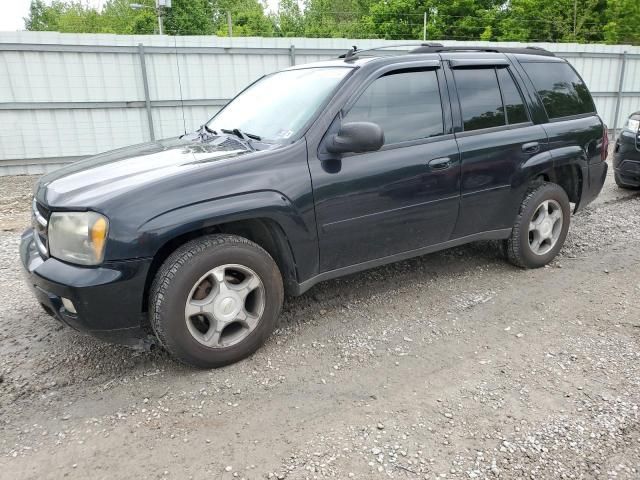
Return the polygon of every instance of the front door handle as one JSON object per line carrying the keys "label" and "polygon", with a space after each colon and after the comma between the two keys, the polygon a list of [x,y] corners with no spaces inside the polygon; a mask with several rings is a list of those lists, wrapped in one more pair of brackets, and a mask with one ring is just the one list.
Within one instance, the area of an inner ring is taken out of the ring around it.
{"label": "front door handle", "polygon": [[522,151],[526,153],[532,153],[530,154],[536,153],[540,151],[540,144],[537,142],[530,142],[522,145]]}
{"label": "front door handle", "polygon": [[451,165],[451,159],[448,157],[440,157],[442,158],[437,158],[432,160],[428,162],[429,167],[433,170],[443,170],[449,168]]}

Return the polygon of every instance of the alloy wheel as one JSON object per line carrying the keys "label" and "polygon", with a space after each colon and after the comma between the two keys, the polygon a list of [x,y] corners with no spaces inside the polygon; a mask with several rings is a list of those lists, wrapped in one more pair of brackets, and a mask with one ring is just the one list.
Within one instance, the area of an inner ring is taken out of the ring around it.
{"label": "alloy wheel", "polygon": [[554,200],[546,200],[538,206],[533,215],[529,225],[529,246],[534,254],[539,255],[545,255],[555,247],[562,231],[564,218],[562,209],[559,203]]}
{"label": "alloy wheel", "polygon": [[216,267],[204,274],[193,286],[187,298],[185,309],[185,320],[190,334],[200,343],[211,348],[224,348],[238,343],[245,339],[259,324],[265,308],[265,291],[263,283],[259,276],[248,267],[237,264],[227,264]]}

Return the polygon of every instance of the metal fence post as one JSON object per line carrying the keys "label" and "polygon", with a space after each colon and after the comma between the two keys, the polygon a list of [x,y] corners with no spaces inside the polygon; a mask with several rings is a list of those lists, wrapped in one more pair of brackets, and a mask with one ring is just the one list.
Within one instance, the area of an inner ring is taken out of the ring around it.
{"label": "metal fence post", "polygon": [[155,141],[155,136],[151,103],[149,91],[147,72],[145,59],[144,48],[143,44],[139,42],[138,46],[138,50],[140,61],[143,84],[145,99],[145,104],[147,115],[150,140]]}
{"label": "metal fence post", "polygon": [[622,98],[627,57],[627,52],[625,51],[622,55],[622,61],[620,69],[619,80],[616,103],[614,118],[613,131],[614,139],[617,135],[618,121],[619,117]]}
{"label": "metal fence post", "polygon": [[295,66],[296,62],[295,55],[295,45],[291,44],[289,49],[290,65],[291,66]]}

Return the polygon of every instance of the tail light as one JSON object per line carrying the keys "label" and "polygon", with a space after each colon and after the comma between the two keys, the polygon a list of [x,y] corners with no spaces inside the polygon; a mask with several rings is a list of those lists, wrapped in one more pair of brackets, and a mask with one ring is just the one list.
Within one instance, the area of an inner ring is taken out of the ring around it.
{"label": "tail light", "polygon": [[601,160],[604,161],[607,159],[608,153],[609,143],[608,130],[606,125],[603,125],[603,134],[601,152]]}

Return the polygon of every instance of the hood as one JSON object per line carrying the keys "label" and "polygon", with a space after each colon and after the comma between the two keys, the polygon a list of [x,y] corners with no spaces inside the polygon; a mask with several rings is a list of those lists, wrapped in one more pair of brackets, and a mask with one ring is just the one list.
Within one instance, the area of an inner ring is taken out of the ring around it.
{"label": "hood", "polygon": [[221,160],[234,158],[253,153],[242,140],[225,136],[204,138],[194,134],[183,137],[146,143],[123,148],[97,155],[64,167],[42,177],[36,186],[35,196],[41,203],[53,207],[85,207],[96,203],[102,198],[111,197],[125,191],[194,169],[201,168],[205,165]]}

